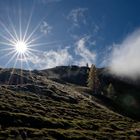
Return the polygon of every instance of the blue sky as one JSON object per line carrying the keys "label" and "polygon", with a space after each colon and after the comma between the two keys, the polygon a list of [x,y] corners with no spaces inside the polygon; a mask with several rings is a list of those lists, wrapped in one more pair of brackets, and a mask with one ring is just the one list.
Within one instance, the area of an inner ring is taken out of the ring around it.
{"label": "blue sky", "polygon": [[[120,48],[122,43],[134,32],[139,29],[140,25],[140,1],[138,0],[1,0],[0,3],[0,67],[21,67],[21,60],[22,62],[22,67],[26,69],[43,69],[52,67],[60,65],[86,65],[86,63],[95,64],[99,67],[107,66],[111,58],[114,48]],[[7,41],[13,39],[6,29],[15,37],[13,26],[19,38],[20,34],[20,31],[19,20],[21,24],[21,33],[23,37],[29,20],[30,22],[29,27],[27,32],[26,39],[34,31],[30,39],[30,41],[36,38],[38,38],[31,43],[33,51],[27,55],[27,63],[23,60],[18,59],[16,62],[17,57],[16,56],[7,64],[8,60],[15,54],[7,54],[12,51],[7,49],[12,47],[5,43],[10,43]]]}

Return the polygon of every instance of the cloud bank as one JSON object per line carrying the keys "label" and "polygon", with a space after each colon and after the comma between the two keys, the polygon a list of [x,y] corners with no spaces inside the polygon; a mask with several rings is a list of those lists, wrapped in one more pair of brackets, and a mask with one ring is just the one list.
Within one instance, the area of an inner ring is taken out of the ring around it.
{"label": "cloud bank", "polygon": [[40,67],[40,69],[52,68],[53,67],[61,65],[69,65],[73,58],[72,57],[69,53],[68,50],[67,46],[65,49],[62,49],[54,51],[55,50],[46,51],[42,53],[35,55],[34,56],[30,58],[30,60],[37,68]]}
{"label": "cloud bank", "polygon": [[139,75],[140,77],[140,29],[138,29],[131,34],[120,44],[116,46],[115,45],[115,49],[113,49],[110,59],[110,69],[112,73],[117,75],[119,76],[123,76],[128,77],[132,79],[136,79]]}
{"label": "cloud bank", "polygon": [[71,48],[69,47],[62,48],[55,50],[51,50],[43,52],[42,51],[38,52],[37,50],[36,54],[30,56],[28,59],[34,66],[34,68],[40,69],[44,69],[51,68],[56,66],[67,65],[73,65],[71,64],[82,66],[86,66],[87,62],[89,65],[94,64],[95,64],[96,58],[96,53],[92,51],[87,47],[89,45],[87,44],[93,43],[88,39],[91,37],[87,36],[78,40],[73,47],[74,47],[73,52]]}

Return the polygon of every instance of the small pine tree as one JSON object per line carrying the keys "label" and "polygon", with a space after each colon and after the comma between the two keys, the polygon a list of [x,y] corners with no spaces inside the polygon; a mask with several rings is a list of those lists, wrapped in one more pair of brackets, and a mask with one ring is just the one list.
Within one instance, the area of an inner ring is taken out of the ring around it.
{"label": "small pine tree", "polygon": [[95,65],[92,64],[90,69],[89,72],[88,76],[87,85],[95,94],[97,94],[99,90],[99,86],[100,84],[97,73],[97,69],[96,69]]}
{"label": "small pine tree", "polygon": [[108,86],[107,91],[107,95],[109,98],[113,98],[115,94],[115,90],[113,85],[112,84],[111,82]]}

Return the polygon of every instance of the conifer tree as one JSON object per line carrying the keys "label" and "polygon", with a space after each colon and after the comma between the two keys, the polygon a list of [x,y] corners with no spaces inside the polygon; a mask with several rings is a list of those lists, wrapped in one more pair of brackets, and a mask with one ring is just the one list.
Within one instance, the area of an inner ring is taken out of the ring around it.
{"label": "conifer tree", "polygon": [[88,76],[87,85],[95,94],[97,94],[99,90],[99,86],[100,84],[97,73],[97,69],[96,69],[95,65],[92,64],[90,69],[89,72]]}
{"label": "conifer tree", "polygon": [[107,95],[109,98],[113,98],[113,97],[115,94],[115,90],[111,82],[108,86],[107,91]]}

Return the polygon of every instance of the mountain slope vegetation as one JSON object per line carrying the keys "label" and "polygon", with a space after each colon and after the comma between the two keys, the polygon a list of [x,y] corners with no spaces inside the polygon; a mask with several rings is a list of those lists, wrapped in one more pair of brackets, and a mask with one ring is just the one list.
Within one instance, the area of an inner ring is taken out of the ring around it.
{"label": "mountain slope vegetation", "polygon": [[[36,140],[41,139],[43,140],[48,139],[52,140],[59,139],[79,140],[108,139],[140,139],[140,122],[127,114],[122,113],[122,108],[119,109],[118,105],[104,95],[93,95],[91,91],[86,87],[86,83],[87,73],[88,68],[84,67],[79,67],[75,66],[67,67],[63,66],[51,69],[38,71],[38,70],[31,71],[27,71],[23,70],[22,76],[19,69],[16,69],[13,74],[13,76],[10,76],[12,69],[2,69],[0,75],[0,139],[6,139],[29,140],[31,139]],[[102,87],[108,85],[112,79],[112,84],[114,84],[115,89],[119,91],[120,87],[116,88],[114,83],[119,80],[115,78],[111,79],[110,75],[104,74],[104,69],[99,69],[99,76],[102,81]],[[120,85],[125,84],[127,85],[127,83],[122,81]],[[133,87],[135,85],[131,84],[132,85],[128,87]],[[106,94],[105,93],[104,89],[101,90]],[[116,85],[121,82],[120,80]]]}

